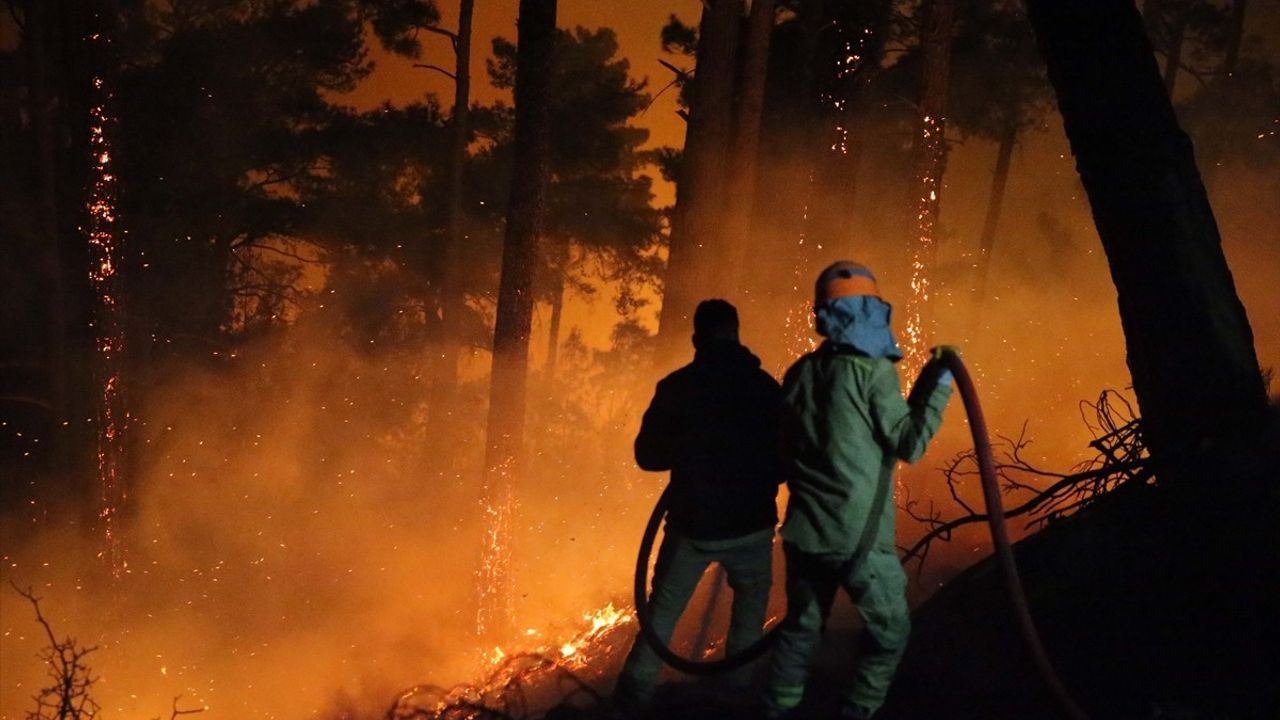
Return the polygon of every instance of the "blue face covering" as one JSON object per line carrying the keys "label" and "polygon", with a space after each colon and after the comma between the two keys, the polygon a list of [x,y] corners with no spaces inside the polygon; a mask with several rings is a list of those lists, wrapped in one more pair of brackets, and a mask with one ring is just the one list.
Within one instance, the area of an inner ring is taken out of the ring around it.
{"label": "blue face covering", "polygon": [[855,295],[838,298],[815,309],[817,332],[835,343],[848,346],[873,358],[888,358],[894,361],[902,359],[903,354],[892,334],[890,324],[891,306],[879,298],[871,295]]}

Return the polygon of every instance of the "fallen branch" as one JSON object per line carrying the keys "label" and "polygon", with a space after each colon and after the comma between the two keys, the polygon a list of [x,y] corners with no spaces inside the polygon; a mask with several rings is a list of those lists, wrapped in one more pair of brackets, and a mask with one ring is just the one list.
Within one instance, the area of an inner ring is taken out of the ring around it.
{"label": "fallen branch", "polygon": [[[1081,402],[1082,417],[1094,438],[1088,445],[1098,453],[1093,459],[1077,465],[1074,472],[1060,473],[1040,468],[1023,458],[1023,452],[1030,444],[1025,423],[1017,438],[1001,437],[995,447],[1005,447],[1002,460],[995,465],[1005,494],[1030,493],[1029,499],[1004,512],[1007,518],[1026,516],[1031,518],[1026,527],[1046,524],[1070,515],[1124,484],[1150,482],[1155,475],[1142,440],[1140,422],[1131,403],[1117,392],[1108,389],[1102,393],[1096,403]],[[929,531],[901,554],[903,563],[916,559],[921,570],[934,541],[950,541],[953,530],[966,525],[988,521],[988,515],[967,502],[960,491],[963,479],[977,475],[976,458],[972,450],[956,454],[942,469],[950,496],[965,514],[946,520],[931,505],[927,513],[917,513],[915,501],[908,500],[903,508],[911,518],[928,526]],[[1047,487],[1038,481],[1053,480]]]}

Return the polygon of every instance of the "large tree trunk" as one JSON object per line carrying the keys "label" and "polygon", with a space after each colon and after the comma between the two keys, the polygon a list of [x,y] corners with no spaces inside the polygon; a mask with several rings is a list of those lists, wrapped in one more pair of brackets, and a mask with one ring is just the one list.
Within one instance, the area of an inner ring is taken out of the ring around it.
{"label": "large tree trunk", "polygon": [[911,261],[911,292],[906,307],[904,352],[906,356],[906,377],[913,378],[915,369],[921,367],[932,335],[931,298],[931,272],[936,254],[935,230],[940,208],[943,175],[947,152],[945,140],[946,122],[946,102],[949,86],[951,45],[954,10],[953,0],[929,0],[921,7],[921,42],[923,54],[923,80],[918,108],[919,124],[913,147],[913,182],[910,206],[915,208],[915,227],[909,250]]}
{"label": "large tree trunk", "polygon": [[1190,142],[1178,124],[1139,18],[1131,2],[1108,0],[1080,3],[1028,0],[1029,14],[1048,67],[1068,136],[1115,282],[1135,393],[1142,410],[1145,438],[1154,457],[1167,463],[1210,447],[1250,427],[1266,405],[1251,330],[1224,256],[1216,223],[1196,167]]}
{"label": "large tree trunk", "polygon": [[769,49],[775,21],[775,0],[752,0],[747,35],[745,40],[731,162],[726,202],[725,242],[728,250],[730,277],[723,279],[716,289],[722,293],[741,292],[748,250],[753,244],[750,238],[757,182],[760,132],[769,58]]}
{"label": "large tree trunk", "polygon": [[984,223],[980,237],[977,275],[974,286],[975,312],[979,314],[987,296],[987,288],[998,226],[1002,210],[1013,152],[1016,146],[1018,131],[1016,125],[1010,123],[1001,134]]}
{"label": "large tree trunk", "polygon": [[495,329],[482,497],[490,526],[485,547],[478,629],[483,635],[506,629],[511,623],[510,578],[508,568],[510,548],[508,535],[514,482],[522,472],[530,330],[533,305],[533,281],[537,245],[545,220],[549,153],[549,95],[557,9],[557,0],[521,0],[517,25],[518,41],[515,95],[514,168],[507,219]]}
{"label": "large tree trunk", "polygon": [[659,326],[661,355],[672,356],[690,332],[692,312],[720,250],[723,237],[721,221],[732,127],[732,112],[736,54],[743,0],[708,0],[702,13],[693,92],[677,191],[677,201],[669,242],[669,251]]}
{"label": "large tree trunk", "polygon": [[[1266,430],[1264,396],[1248,323],[1234,288],[1187,136],[1179,129],[1158,66],[1132,0],[1026,0],[1029,12],[1115,283],[1134,387],[1142,413],[1142,431],[1160,483],[1155,487],[1133,482],[1019,543],[1018,556],[1032,612],[1066,684],[1096,717],[1272,717],[1280,699],[1273,652],[1280,639],[1275,581],[1280,561],[1274,478],[1280,457],[1276,423]],[[885,720],[940,717],[997,719],[1055,716],[1041,682],[1028,672],[993,562],[985,560],[952,581],[913,615],[913,638],[884,714]]]}
{"label": "large tree trunk", "polygon": [[458,421],[452,413],[456,392],[458,363],[462,341],[461,317],[465,310],[465,297],[461,281],[460,260],[463,246],[466,241],[464,198],[464,175],[469,135],[470,56],[474,0],[460,0],[458,30],[452,39],[455,52],[455,89],[450,131],[449,176],[447,205],[448,225],[439,277],[441,288],[439,303],[441,314],[441,345],[434,369],[430,410],[430,436],[438,441],[437,451],[451,456],[456,445],[450,437]]}

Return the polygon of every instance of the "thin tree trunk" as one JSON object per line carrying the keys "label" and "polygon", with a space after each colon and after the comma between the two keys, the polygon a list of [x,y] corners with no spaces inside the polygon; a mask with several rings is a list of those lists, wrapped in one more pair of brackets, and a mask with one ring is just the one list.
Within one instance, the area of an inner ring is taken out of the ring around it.
{"label": "thin tree trunk", "polygon": [[1086,3],[1065,3],[1058,0],[1027,0],[1028,11],[1057,96],[1064,124],[1114,280],[1135,394],[1142,411],[1144,437],[1164,480],[1195,477],[1196,456],[1254,428],[1266,405],[1250,327],[1222,250],[1217,226],[1199,175],[1189,139],[1179,127],[1140,18],[1131,0],[1096,0]]}
{"label": "thin tree trunk", "polygon": [[1167,94],[1173,97],[1179,71],[1181,67],[1181,58],[1184,44],[1186,29],[1186,22],[1185,17],[1180,15],[1176,22],[1169,29],[1168,45],[1163,81]]}
{"label": "thin tree trunk", "polygon": [[760,132],[771,40],[775,18],[775,0],[752,0],[744,51],[736,117],[736,122],[727,194],[725,234],[729,260],[729,277],[723,278],[718,289],[723,293],[742,292],[748,249],[751,245],[752,215],[757,184]]}
{"label": "thin tree trunk", "polygon": [[723,235],[720,223],[731,136],[735,62],[743,0],[708,0],[702,13],[693,92],[677,191],[677,202],[669,242],[669,251],[659,326],[661,354],[671,356],[690,332],[692,311],[711,265],[718,257]]}
{"label": "thin tree trunk", "polygon": [[566,240],[554,240],[556,256],[554,260],[554,285],[551,296],[551,311],[549,326],[546,368],[546,376],[550,378],[554,377],[558,359],[559,340],[566,285],[566,275],[570,258],[570,242]]}
{"label": "thin tree trunk", "polygon": [[949,85],[951,43],[954,12],[953,0],[930,0],[922,6],[921,35],[924,74],[919,107],[919,124],[913,148],[913,194],[909,201],[915,209],[915,232],[910,244],[911,270],[911,292],[906,307],[905,353],[907,362],[905,374],[909,378],[914,377],[913,370],[922,366],[924,355],[932,336],[931,297],[931,271],[936,255],[935,229],[940,208],[943,175],[946,158],[945,129],[946,102]]}
{"label": "thin tree trunk", "polygon": [[980,238],[977,274],[974,287],[975,304],[979,313],[987,297],[987,288],[998,226],[1001,215],[1013,152],[1016,146],[1018,131],[1016,126],[1010,122],[1004,129],[1000,138],[997,156],[983,228]]}
{"label": "thin tree trunk", "polygon": [[[1214,79],[1213,85],[1235,83],[1234,74],[1239,64],[1239,55],[1245,31],[1246,0],[1234,0],[1231,9],[1231,21],[1222,63],[1219,68],[1219,77]],[[1200,139],[1200,152],[1203,181],[1211,198],[1217,194],[1221,165],[1225,154],[1224,141],[1218,133],[1211,133]]]}
{"label": "thin tree trunk", "polygon": [[1166,0],[1143,0],[1142,13],[1142,21],[1149,38],[1153,38],[1160,22],[1164,9]]}
{"label": "thin tree trunk", "polygon": [[1231,22],[1222,64],[1220,70],[1222,74],[1229,77],[1234,73],[1238,65],[1239,55],[1244,36],[1245,18],[1247,11],[1247,0],[1233,0],[1231,8]]}
{"label": "thin tree trunk", "polygon": [[545,221],[549,149],[549,94],[557,8],[557,0],[521,0],[517,25],[518,44],[515,95],[514,167],[506,227],[494,337],[482,498],[491,523],[485,549],[478,628],[483,635],[507,629],[512,621],[509,567],[509,526],[514,482],[523,469],[523,455],[529,345],[533,303],[533,273],[537,259],[536,247]]}
{"label": "thin tree trunk", "polygon": [[460,263],[463,245],[466,241],[464,199],[469,123],[470,59],[474,0],[460,0],[457,34],[452,38],[455,52],[455,89],[451,123],[449,158],[449,178],[447,204],[448,224],[440,275],[441,345],[433,377],[432,395],[430,399],[431,436],[439,440],[437,451],[451,456],[456,445],[447,438],[458,421],[452,415],[457,383],[457,370],[462,340],[461,317],[465,309],[465,296],[462,288]]}
{"label": "thin tree trunk", "polygon": [[[67,369],[67,341],[68,337],[66,291],[58,223],[57,168],[57,153],[52,113],[54,104],[49,71],[47,34],[49,30],[47,3],[37,0],[26,4],[24,40],[26,48],[28,79],[28,110],[35,143],[35,162],[37,173],[37,231],[42,239],[42,260],[47,290],[47,326],[46,371],[48,375],[48,401],[59,438],[63,437],[62,422],[68,418]],[[57,448],[54,453],[55,463],[66,457],[65,448]]]}

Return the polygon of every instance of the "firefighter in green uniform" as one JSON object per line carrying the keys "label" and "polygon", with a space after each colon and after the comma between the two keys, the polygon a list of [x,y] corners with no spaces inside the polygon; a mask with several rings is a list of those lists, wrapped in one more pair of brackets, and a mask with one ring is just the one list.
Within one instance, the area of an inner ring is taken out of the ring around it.
{"label": "firefighter in green uniform", "polygon": [[873,273],[859,264],[842,260],[823,271],[817,280],[814,307],[817,332],[827,339],[818,349],[798,360],[786,374],[782,387],[790,411],[784,432],[787,451],[791,459],[790,497],[782,533],[787,564],[787,615],[783,621],[765,701],[768,718],[792,717],[802,698],[811,662],[837,589],[844,588],[866,622],[852,679],[844,698],[841,717],[850,720],[869,719],[882,704],[906,644],[911,624],[905,596],[906,576],[896,554],[892,479],[897,461],[916,461],[937,429],[950,394],[950,374],[935,359],[926,365],[906,400],[895,364],[902,356],[889,327],[890,306],[880,299]]}

